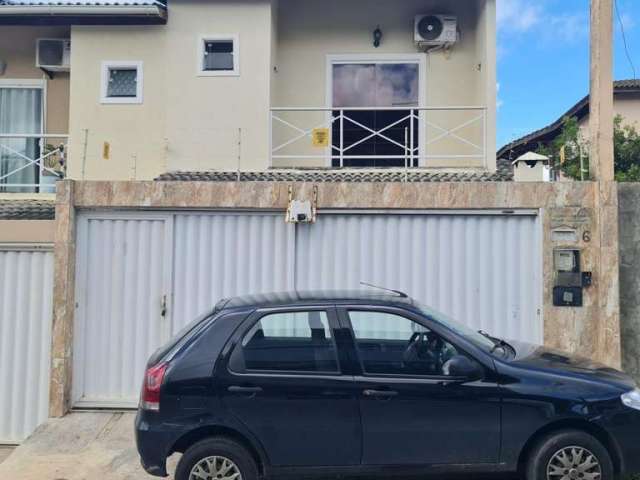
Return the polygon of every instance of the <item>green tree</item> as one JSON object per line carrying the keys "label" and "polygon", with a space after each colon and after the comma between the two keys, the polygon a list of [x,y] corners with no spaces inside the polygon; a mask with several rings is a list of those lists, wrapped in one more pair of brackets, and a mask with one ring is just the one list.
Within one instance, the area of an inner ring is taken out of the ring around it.
{"label": "green tree", "polygon": [[[576,117],[564,117],[563,126],[560,134],[551,143],[544,145],[540,143],[537,152],[547,156],[551,159],[554,168],[558,168],[567,176],[576,180],[580,180],[580,149],[582,149],[584,173],[584,178],[589,180],[589,143],[583,136]],[[615,179],[620,182],[640,181],[640,135],[633,125],[623,125],[623,120],[621,116],[617,116],[614,120],[614,155]],[[561,162],[561,152],[564,145],[564,162]]]}

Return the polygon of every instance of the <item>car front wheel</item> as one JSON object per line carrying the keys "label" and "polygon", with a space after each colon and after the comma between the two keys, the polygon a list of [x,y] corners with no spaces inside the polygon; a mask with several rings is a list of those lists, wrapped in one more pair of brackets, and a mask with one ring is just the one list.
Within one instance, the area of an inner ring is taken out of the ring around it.
{"label": "car front wheel", "polygon": [[176,469],[175,480],[257,480],[258,473],[256,464],[251,454],[243,447],[234,441],[224,438],[211,438],[200,441],[188,448],[180,460]]}
{"label": "car front wheel", "polygon": [[565,430],[548,435],[537,443],[530,455],[526,467],[526,480],[614,480],[614,471],[612,461],[607,449],[594,437],[584,432],[576,430]]}

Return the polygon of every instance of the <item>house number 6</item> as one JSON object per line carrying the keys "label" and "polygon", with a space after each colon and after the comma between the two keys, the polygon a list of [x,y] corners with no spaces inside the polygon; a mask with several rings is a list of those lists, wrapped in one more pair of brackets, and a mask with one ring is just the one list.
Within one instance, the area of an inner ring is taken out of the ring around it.
{"label": "house number 6", "polygon": [[587,243],[591,241],[591,232],[587,230],[585,230],[582,237],[584,242],[588,242]]}

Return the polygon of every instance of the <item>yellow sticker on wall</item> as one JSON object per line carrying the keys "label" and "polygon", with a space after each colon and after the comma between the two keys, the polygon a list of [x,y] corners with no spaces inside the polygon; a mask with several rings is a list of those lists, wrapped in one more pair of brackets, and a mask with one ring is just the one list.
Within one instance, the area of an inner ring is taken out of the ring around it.
{"label": "yellow sticker on wall", "polygon": [[102,158],[105,160],[109,160],[110,158],[110,143],[108,142],[104,142],[103,145],[102,154]]}
{"label": "yellow sticker on wall", "polygon": [[316,128],[312,130],[312,143],[314,147],[329,147],[329,128]]}

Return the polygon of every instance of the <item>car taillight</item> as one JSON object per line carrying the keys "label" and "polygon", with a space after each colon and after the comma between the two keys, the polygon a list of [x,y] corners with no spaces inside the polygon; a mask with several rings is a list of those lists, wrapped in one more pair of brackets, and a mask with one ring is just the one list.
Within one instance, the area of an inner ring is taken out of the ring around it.
{"label": "car taillight", "polygon": [[140,407],[146,410],[159,411],[160,403],[160,391],[166,371],[168,367],[168,363],[162,363],[146,369],[141,395]]}

